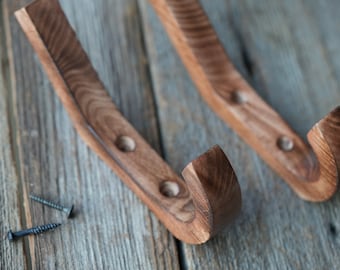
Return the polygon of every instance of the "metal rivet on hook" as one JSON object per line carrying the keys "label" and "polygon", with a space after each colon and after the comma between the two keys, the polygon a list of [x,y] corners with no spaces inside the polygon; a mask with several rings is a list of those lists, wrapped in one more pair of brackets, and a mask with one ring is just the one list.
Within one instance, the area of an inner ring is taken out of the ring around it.
{"label": "metal rivet on hook", "polygon": [[247,102],[247,100],[246,96],[243,92],[239,90],[234,90],[236,91],[233,91],[231,95],[231,99],[234,103],[239,104],[243,104]]}
{"label": "metal rivet on hook", "polygon": [[292,151],[294,147],[294,143],[292,139],[286,136],[282,136],[277,140],[277,144],[279,148],[283,151],[288,152],[288,151]]}

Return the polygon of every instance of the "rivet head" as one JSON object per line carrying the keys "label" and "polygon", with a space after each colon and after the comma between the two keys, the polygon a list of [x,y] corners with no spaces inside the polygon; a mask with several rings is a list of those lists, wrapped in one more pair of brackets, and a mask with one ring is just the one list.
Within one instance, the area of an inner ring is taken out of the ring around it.
{"label": "rivet head", "polygon": [[240,90],[236,90],[231,93],[231,101],[237,104],[243,104],[247,102],[247,98],[245,94],[245,93]]}
{"label": "rivet head", "polygon": [[178,196],[178,195],[180,192],[180,188],[178,184],[178,183],[171,181],[165,181],[161,183],[159,189],[160,193],[164,196],[170,198]]}
{"label": "rivet head", "polygon": [[136,143],[131,137],[125,136],[119,136],[116,140],[115,144],[118,149],[123,152],[133,152],[136,148]]}
{"label": "rivet head", "polygon": [[292,151],[294,147],[294,143],[292,139],[286,136],[282,136],[277,140],[277,144],[279,148],[283,151],[287,152]]}

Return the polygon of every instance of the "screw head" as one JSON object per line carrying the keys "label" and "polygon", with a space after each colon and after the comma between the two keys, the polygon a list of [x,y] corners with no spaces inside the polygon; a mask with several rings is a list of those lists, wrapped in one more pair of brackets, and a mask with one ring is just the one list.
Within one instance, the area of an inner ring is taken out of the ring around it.
{"label": "screw head", "polygon": [[13,241],[15,238],[13,233],[12,230],[9,230],[7,234],[7,236],[8,240]]}
{"label": "screw head", "polygon": [[247,101],[247,97],[245,93],[240,90],[236,90],[231,93],[231,101],[235,103],[236,104],[241,104],[239,105],[246,103]]}
{"label": "screw head", "polygon": [[72,216],[74,208],[74,205],[70,206],[72,207],[64,208],[63,211],[67,214],[67,218],[73,217]]}
{"label": "screw head", "polygon": [[289,152],[293,150],[294,146],[294,143],[292,139],[286,136],[280,136],[282,137],[278,138],[277,143],[278,147],[283,151],[285,152]]}

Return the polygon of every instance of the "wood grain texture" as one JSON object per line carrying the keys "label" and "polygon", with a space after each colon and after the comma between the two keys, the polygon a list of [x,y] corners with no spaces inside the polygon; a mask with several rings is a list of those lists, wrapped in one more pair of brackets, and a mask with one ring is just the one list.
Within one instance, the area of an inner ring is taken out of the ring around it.
{"label": "wood grain texture", "polygon": [[[242,214],[235,224],[203,246],[195,247],[184,245],[180,247],[183,269],[340,269],[339,255],[340,199],[338,195],[326,203],[316,205],[300,201],[282,180],[209,109],[198,94],[159,21],[148,1],[139,1],[143,17],[143,29],[146,41],[147,55],[142,51],[138,9],[135,2],[128,0],[83,1],[65,0],[62,5],[91,60],[118,107],[155,149],[159,149],[159,140],[163,140],[162,152],[175,171],[180,172],[183,165],[217,142],[226,151],[238,176],[244,196]],[[76,197],[81,219],[87,223],[76,230],[77,220],[63,228],[63,237],[59,239],[58,232],[33,239],[35,243],[36,269],[88,269],[93,267],[111,269],[178,269],[177,251],[173,239],[134,195],[84,144],[74,131],[69,118],[41,70],[34,53],[11,14],[29,1],[5,0],[10,27],[15,64],[16,87],[8,93],[18,96],[7,108],[18,110],[18,133],[21,140],[19,146],[24,162],[24,182],[28,189],[64,203],[73,203]],[[300,0],[274,1],[242,0],[200,0],[233,63],[256,89],[260,96],[274,108],[300,136],[304,136],[315,123],[340,103],[340,32],[339,1]],[[35,224],[63,219],[63,215],[28,203]],[[12,245],[3,247],[6,253],[5,269],[20,269],[21,253]],[[148,76],[144,75],[150,65],[156,104],[152,101]],[[157,137],[154,108],[155,104],[159,115],[161,139]],[[105,191],[97,186],[98,181],[104,182]],[[102,200],[93,200],[93,194]],[[8,217],[0,220],[7,224]],[[1,161],[7,160],[3,154]],[[93,232],[83,238],[88,231]],[[8,186],[8,182],[0,184]]]}
{"label": "wood grain texture", "polygon": [[1,61],[0,70],[0,151],[0,234],[0,269],[24,269],[24,267],[27,262],[27,257],[25,256],[23,243],[17,243],[15,246],[6,239],[8,230],[13,229],[20,229],[23,224],[20,216],[22,213],[22,202],[20,198],[21,188],[20,182],[17,174],[15,168],[16,163],[13,157],[15,149],[12,148],[11,140],[13,139],[12,132],[14,132],[12,124],[13,116],[10,111],[9,104],[10,99],[6,90],[11,89],[8,65],[8,57],[6,53],[6,44],[3,13],[0,17],[0,40],[2,45],[0,48],[0,57]]}
{"label": "wood grain texture", "polygon": [[[297,199],[295,195],[263,161],[247,146],[206,106],[197,92],[153,9],[147,1],[141,1],[141,7],[153,82],[155,86],[156,99],[160,114],[160,120],[165,152],[167,159],[178,168],[182,161],[192,157],[213,142],[219,143],[226,152],[238,176],[243,193],[243,210],[240,218],[234,226],[203,246],[197,247],[183,246],[184,265],[189,269],[339,269],[340,261],[337,254],[339,246],[339,211],[340,201],[337,195],[326,203],[315,205]],[[257,90],[260,96],[276,110],[300,136],[304,136],[312,125],[340,103],[339,81],[336,75],[339,69],[336,61],[339,50],[340,39],[332,34],[338,32],[335,26],[340,20],[334,14],[340,7],[338,2],[332,0],[326,4],[319,1],[255,1],[249,0],[233,1],[206,1],[201,2],[231,59],[237,68]],[[200,133],[200,139],[196,141],[197,149],[190,149],[190,135]],[[181,145],[184,155],[178,158],[173,145]],[[174,102],[179,110],[172,110]],[[323,16],[327,17],[326,22],[322,21]],[[191,125],[185,125],[189,121]]]}
{"label": "wood grain texture", "polygon": [[[76,217],[68,222],[63,214],[43,207],[27,200],[21,217],[27,215],[27,223],[21,226],[38,225],[53,221],[64,221],[61,229],[50,234],[24,239],[25,243],[28,269],[116,269],[161,268],[178,269],[177,252],[174,239],[132,192],[123,185],[114,173],[88,149],[73,129],[71,122],[41,68],[40,64],[13,15],[14,11],[24,6],[29,1],[6,1],[4,11],[10,19],[8,33],[12,38],[11,44],[15,78],[13,92],[8,89],[7,93],[14,96],[14,100],[8,106],[17,111],[18,135],[20,140],[18,144],[21,157],[22,181],[27,193],[17,195],[21,198],[31,192],[64,204],[75,203]],[[86,1],[80,7],[78,1],[62,1],[63,8],[67,12],[73,26],[79,30],[79,37],[113,97],[122,111],[155,148],[159,148],[154,106],[146,68],[141,35],[138,25],[138,14],[135,1]],[[103,21],[103,16],[113,9],[117,15]],[[12,259],[19,262],[23,260],[19,253]],[[7,260],[4,269],[11,269],[11,261]],[[11,245],[8,253],[15,252],[15,246]],[[90,38],[95,31],[98,35],[98,39]],[[103,47],[106,47],[105,53],[101,53]],[[119,73],[113,72],[115,66]],[[130,74],[125,77],[118,74]],[[131,96],[136,100],[132,104]],[[13,269],[22,269],[14,265]]]}
{"label": "wood grain texture", "polygon": [[39,0],[16,12],[16,17],[38,55],[56,91],[68,112],[78,132],[86,142],[149,207],[170,231],[179,239],[188,243],[197,244],[205,242],[232,221],[241,208],[240,190],[236,177],[230,164],[222,150],[216,146],[188,165],[183,172],[186,182],[184,183],[142,138],[118,111],[101,83],[86,54],[83,50],[67,20],[57,0]]}
{"label": "wood grain texture", "polygon": [[[274,110],[265,103],[234,67],[224,49],[201,5],[197,0],[184,1],[172,0],[150,0],[157,12],[181,58],[203,98],[216,114],[229,125],[288,183],[301,198],[311,201],[323,201],[329,199],[337,189],[340,167],[340,150],[338,142],[334,135],[340,133],[340,107],[334,110],[311,130],[308,137],[315,153],[304,142]],[[328,126],[325,129],[319,126]]]}

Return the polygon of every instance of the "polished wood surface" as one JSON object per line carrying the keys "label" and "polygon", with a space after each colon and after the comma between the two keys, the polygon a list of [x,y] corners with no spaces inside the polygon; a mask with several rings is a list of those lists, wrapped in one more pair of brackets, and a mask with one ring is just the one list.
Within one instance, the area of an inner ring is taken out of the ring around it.
{"label": "polished wood surface", "polygon": [[57,93],[73,121],[76,129],[86,142],[149,207],[173,234],[179,239],[188,243],[197,244],[205,242],[231,222],[240,210],[241,206],[241,198],[240,189],[235,175],[232,168],[222,150],[216,146],[188,165],[183,172],[186,182],[185,184],[145,141],[119,112],[105,90],[75,34],[68,22],[57,0],[37,0],[28,6],[16,12],[16,17],[38,55]]}
{"label": "polished wood surface", "polygon": [[172,41],[198,89],[205,100],[215,113],[229,125],[288,183],[301,198],[310,201],[323,201],[329,199],[337,189],[340,167],[340,152],[339,143],[334,135],[340,133],[340,106],[313,128],[308,137],[315,153],[304,142],[274,110],[266,104],[233,66],[198,0],[179,1],[175,0],[151,0]]}

